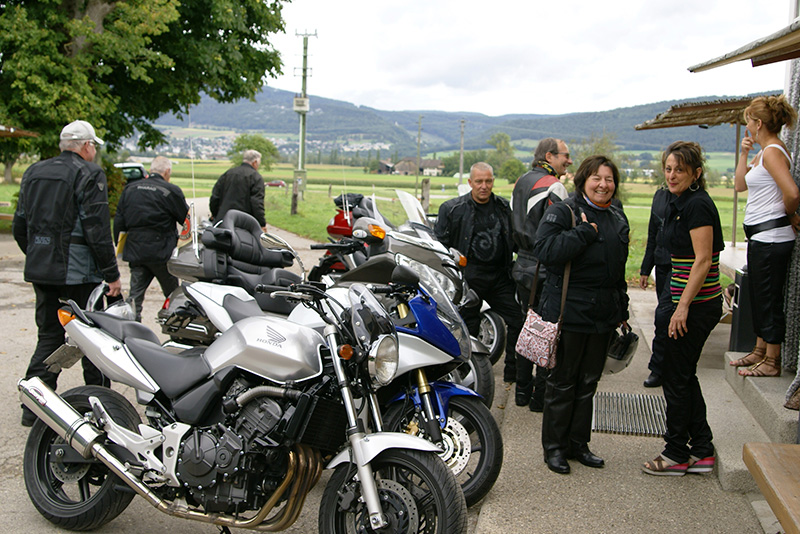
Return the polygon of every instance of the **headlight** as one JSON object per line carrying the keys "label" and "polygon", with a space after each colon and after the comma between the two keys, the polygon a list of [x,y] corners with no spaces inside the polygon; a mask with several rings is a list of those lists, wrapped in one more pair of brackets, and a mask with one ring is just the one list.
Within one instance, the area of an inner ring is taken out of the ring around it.
{"label": "headlight", "polygon": [[453,301],[457,290],[454,281],[444,273],[440,271],[430,268],[426,265],[418,261],[401,254],[397,254],[395,257],[397,264],[404,265],[414,270],[419,274],[422,275],[422,271],[429,270],[431,275],[437,282],[449,300]]}
{"label": "headlight", "polygon": [[397,371],[399,359],[397,337],[392,335],[382,335],[378,339],[370,348],[368,360],[368,368],[369,374],[374,384],[378,386],[385,386],[393,380]]}

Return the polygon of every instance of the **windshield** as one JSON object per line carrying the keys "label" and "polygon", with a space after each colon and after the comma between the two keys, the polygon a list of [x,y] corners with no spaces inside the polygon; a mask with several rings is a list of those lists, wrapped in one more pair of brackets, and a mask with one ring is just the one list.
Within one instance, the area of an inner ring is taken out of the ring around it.
{"label": "windshield", "polygon": [[408,266],[418,274],[420,279],[419,284],[437,304],[437,315],[457,340],[461,349],[461,354],[468,358],[471,353],[470,335],[462,318],[455,306],[440,283],[442,276],[436,271],[424,264],[398,253],[395,258],[397,264]]}
{"label": "windshield", "polygon": [[355,283],[349,288],[348,296],[351,306],[352,326],[358,343],[365,347],[369,347],[371,343],[381,335],[386,334],[395,335],[395,328],[390,316],[383,306],[379,303],[373,294],[364,284]]}

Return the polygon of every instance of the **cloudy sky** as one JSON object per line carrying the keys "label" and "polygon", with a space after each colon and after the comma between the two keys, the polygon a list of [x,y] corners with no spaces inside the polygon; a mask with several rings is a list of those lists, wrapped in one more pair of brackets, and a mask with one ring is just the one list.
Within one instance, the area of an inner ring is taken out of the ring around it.
{"label": "cloudy sky", "polygon": [[283,55],[285,75],[267,82],[270,86],[297,92],[301,91],[302,39],[294,33],[318,33],[309,40],[309,94],[387,110],[430,110],[479,112],[489,115],[516,113],[557,114],[584,111],[599,111],[666,100],[713,95],[737,95],[784,88],[785,63],[753,68],[745,61],[700,73],[688,73],[688,67],[722,55],[752,41],[778,31],[788,24],[789,0],[550,0],[459,0],[295,0],[283,8],[287,32],[270,40]]}

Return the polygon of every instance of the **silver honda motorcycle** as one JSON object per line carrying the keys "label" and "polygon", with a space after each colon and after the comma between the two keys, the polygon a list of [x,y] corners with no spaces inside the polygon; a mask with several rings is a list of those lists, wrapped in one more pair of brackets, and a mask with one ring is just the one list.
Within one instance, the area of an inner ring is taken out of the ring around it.
{"label": "silver honda motorcycle", "polygon": [[239,320],[209,346],[194,348],[175,354],[161,347],[154,333],[142,325],[109,312],[84,311],[72,301],[58,313],[70,340],[47,360],[53,370],[70,366],[85,355],[111,380],[134,388],[147,420],[145,424],[127,398],[110,389],[97,386],[78,387],[59,396],[37,377],[18,382],[22,402],[40,418],[32,428],[24,452],[24,481],[35,508],[52,523],[70,530],[93,530],[116,518],[137,494],[165,514],[231,528],[271,531],[285,530],[298,518],[307,494],[319,479],[323,467],[335,469],[324,491],[319,512],[319,532],[464,533],[467,527],[466,506],[461,488],[430,442],[405,434],[384,432],[374,389],[390,382],[397,371],[397,334],[390,317],[366,286],[353,283],[344,306],[314,284],[299,284],[277,294],[316,310],[327,325],[322,333],[280,318],[260,316]]}

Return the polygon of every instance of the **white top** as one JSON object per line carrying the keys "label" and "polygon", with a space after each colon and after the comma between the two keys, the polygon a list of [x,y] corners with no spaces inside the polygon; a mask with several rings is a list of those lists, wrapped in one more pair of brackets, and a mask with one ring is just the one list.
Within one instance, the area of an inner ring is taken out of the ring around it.
{"label": "white top", "polygon": [[[763,165],[763,157],[764,151],[771,147],[779,149],[791,164],[791,158],[784,148],[777,144],[772,144],[763,148],[757,157],[754,166],[745,174],[745,179],[748,190],[748,196],[743,224],[751,226],[771,220],[777,219],[786,215],[782,192],[773,178]],[[777,243],[795,240],[795,235],[791,225],[783,227],[775,228],[754,234],[750,239],[756,241],[768,243]]]}

